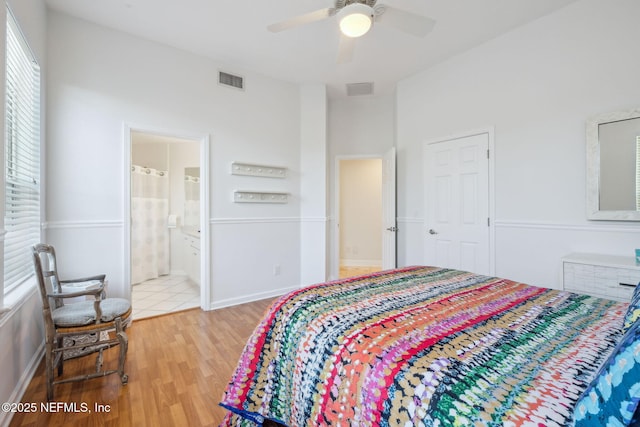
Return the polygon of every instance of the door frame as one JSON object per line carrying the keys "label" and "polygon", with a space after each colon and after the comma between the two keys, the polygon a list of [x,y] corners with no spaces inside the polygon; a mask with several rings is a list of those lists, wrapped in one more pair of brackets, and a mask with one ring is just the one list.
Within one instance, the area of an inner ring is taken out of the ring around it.
{"label": "door frame", "polygon": [[123,203],[124,229],[124,283],[128,284],[129,299],[131,300],[131,190],[132,145],[131,132],[137,132],[146,133],[198,142],[200,146],[199,160],[200,166],[200,198],[201,202],[200,217],[200,237],[201,241],[200,250],[200,307],[204,310],[211,310],[210,261],[210,244],[211,240],[209,219],[210,193],[209,189],[210,183],[209,161],[210,145],[210,134],[195,134],[190,132],[178,130],[171,130],[149,126],[138,125],[126,122],[123,125],[124,157],[123,161],[124,167],[124,199]]}
{"label": "door frame", "polygon": [[381,190],[382,206],[382,270],[397,268],[397,244],[398,238],[397,215],[397,153],[395,147],[392,147],[384,153],[382,159],[382,186]]}
{"label": "door frame", "polygon": [[[456,133],[446,136],[429,139],[425,140],[422,145],[422,151],[425,152],[428,145],[448,142],[454,140],[485,134],[488,136],[488,148],[489,152],[488,159],[488,190],[489,230],[489,267],[491,276],[496,274],[495,255],[495,159],[495,126],[488,126],[488,127]],[[426,181],[426,162],[424,157],[422,161],[423,173],[423,186]],[[425,237],[427,232],[427,213],[424,212],[423,226]],[[423,192],[425,195],[426,187]]]}
{"label": "door frame", "polygon": [[[380,159],[384,163],[386,152],[382,154],[358,155],[336,155],[334,158],[334,192],[333,214],[334,221],[333,230],[331,231],[333,243],[332,248],[333,253],[331,277],[336,280],[339,276],[340,260],[340,232],[339,228],[340,220],[340,162],[343,160],[363,160]],[[384,218],[385,205],[380,212],[381,218]],[[380,237],[383,238],[383,230],[380,230]],[[396,264],[397,262],[397,242],[396,244]],[[391,203],[396,203],[395,198]],[[383,192],[382,185],[380,191]],[[385,164],[382,164],[383,169]]]}

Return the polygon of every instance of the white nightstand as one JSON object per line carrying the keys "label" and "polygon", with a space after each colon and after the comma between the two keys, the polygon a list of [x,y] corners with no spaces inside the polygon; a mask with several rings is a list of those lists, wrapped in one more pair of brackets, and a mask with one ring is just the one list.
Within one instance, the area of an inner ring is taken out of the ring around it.
{"label": "white nightstand", "polygon": [[640,265],[636,264],[635,257],[617,256],[588,253],[572,253],[562,258],[562,278],[564,290],[624,302],[629,302],[636,286],[640,281]]}

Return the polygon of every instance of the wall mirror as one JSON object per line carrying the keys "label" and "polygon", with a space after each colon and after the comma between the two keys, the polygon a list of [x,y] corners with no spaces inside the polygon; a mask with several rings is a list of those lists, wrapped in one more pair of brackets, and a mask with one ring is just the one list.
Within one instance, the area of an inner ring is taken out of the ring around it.
{"label": "wall mirror", "polygon": [[184,172],[185,180],[184,179],[185,184],[184,221],[184,226],[194,229],[194,230],[199,229],[200,219],[200,167],[187,167]]}
{"label": "wall mirror", "polygon": [[587,219],[596,220],[640,221],[640,108],[629,111],[608,113],[597,116],[587,121],[586,131],[587,147]]}

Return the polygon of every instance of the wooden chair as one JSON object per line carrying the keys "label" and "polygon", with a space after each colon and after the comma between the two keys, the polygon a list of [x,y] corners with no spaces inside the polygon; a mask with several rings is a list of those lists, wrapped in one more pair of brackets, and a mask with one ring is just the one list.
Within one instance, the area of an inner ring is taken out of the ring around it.
{"label": "wooden chair", "polygon": [[[128,346],[128,341],[125,329],[131,321],[131,306],[128,300],[120,298],[105,298],[105,275],[101,275],[72,280],[60,281],[58,277],[55,250],[51,245],[38,244],[32,247],[34,265],[43,305],[43,313],[45,328],[45,350],[47,385],[47,399],[52,401],[54,384],[84,380],[118,373],[122,384],[128,383],[128,377],[124,370],[125,359]],[[97,352],[96,371],[68,378],[62,378],[64,360],[88,355]],[[120,345],[117,369],[103,370],[103,350]],[[84,297],[82,301],[64,304],[64,299]],[[57,367],[59,379],[56,379],[54,371]],[[86,298],[93,295],[93,300]]]}

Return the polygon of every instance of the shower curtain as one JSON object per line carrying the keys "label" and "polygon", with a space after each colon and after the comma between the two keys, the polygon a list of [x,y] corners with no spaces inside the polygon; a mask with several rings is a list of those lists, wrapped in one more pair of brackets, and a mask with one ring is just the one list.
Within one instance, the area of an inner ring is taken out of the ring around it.
{"label": "shower curtain", "polygon": [[170,273],[170,241],[167,220],[169,212],[169,181],[167,172],[133,165],[131,179],[132,186],[131,209],[131,283],[135,284]]}

